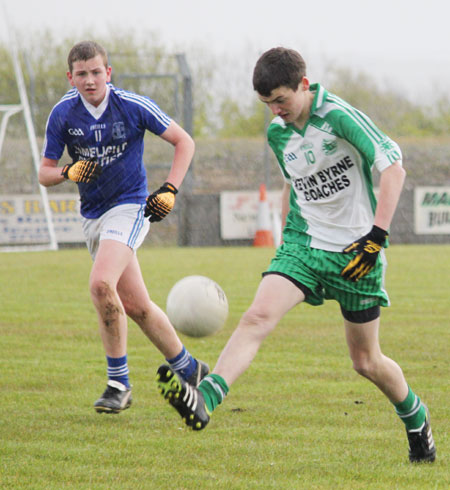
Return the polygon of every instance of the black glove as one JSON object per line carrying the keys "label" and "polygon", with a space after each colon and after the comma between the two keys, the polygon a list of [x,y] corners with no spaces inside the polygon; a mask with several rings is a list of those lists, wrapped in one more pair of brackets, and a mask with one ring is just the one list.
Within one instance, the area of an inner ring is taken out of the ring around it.
{"label": "black glove", "polygon": [[345,268],[341,272],[341,276],[348,280],[356,282],[357,281],[369,273],[375,265],[378,255],[388,236],[388,232],[374,225],[369,233],[351,244],[344,249],[343,253],[357,252],[356,256],[352,258]]}
{"label": "black glove", "polygon": [[175,186],[166,181],[158,190],[148,196],[146,201],[146,205],[144,213],[144,217],[150,217],[149,222],[157,222],[162,220],[173,209],[175,202],[175,196],[178,191]]}
{"label": "black glove", "polygon": [[96,161],[92,160],[80,160],[74,163],[65,165],[62,170],[61,174],[65,179],[69,179],[75,182],[80,183],[89,183],[97,179],[102,172],[102,168]]}

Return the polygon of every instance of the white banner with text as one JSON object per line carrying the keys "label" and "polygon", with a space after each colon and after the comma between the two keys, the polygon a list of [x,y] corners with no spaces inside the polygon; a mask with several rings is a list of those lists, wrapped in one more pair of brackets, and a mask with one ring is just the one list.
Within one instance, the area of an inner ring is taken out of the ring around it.
{"label": "white banner with text", "polygon": [[[220,193],[220,212],[221,238],[225,240],[240,239],[253,239],[256,232],[258,209],[260,195],[258,191],[229,191]],[[281,227],[280,216],[281,218],[281,191],[267,191],[267,200],[271,214],[271,219],[275,226]],[[278,230],[274,230],[274,235],[278,234]],[[279,232],[281,235],[281,228]]]}
{"label": "white banner with text", "polygon": [[[7,245],[45,243],[49,241],[49,237],[46,219],[40,194],[31,195],[0,195],[0,244]],[[52,214],[56,237],[58,243],[84,243],[84,235],[82,231],[79,209],[79,194],[49,194],[49,203]]]}
{"label": "white banner with text", "polygon": [[416,187],[414,191],[414,201],[415,231],[416,234],[450,234],[450,187],[438,186],[429,186],[427,187]]}

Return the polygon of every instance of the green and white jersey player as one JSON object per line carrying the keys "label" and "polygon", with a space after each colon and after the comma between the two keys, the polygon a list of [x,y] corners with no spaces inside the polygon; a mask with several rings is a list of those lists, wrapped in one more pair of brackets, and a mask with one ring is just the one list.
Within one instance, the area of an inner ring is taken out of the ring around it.
{"label": "green and white jersey player", "polygon": [[[310,85],[309,92],[313,97],[308,118],[303,127],[287,122],[280,115],[274,119],[268,130],[268,141],[276,156],[290,192],[291,207],[285,231],[284,241],[299,243],[324,250],[341,252],[345,246],[369,232],[373,223],[376,204],[372,182],[372,166],[381,173],[396,162],[401,162],[401,151],[397,144],[384,135],[366,116],[326,90],[320,84]],[[276,112],[283,110],[273,102],[268,102]],[[304,77],[303,84],[307,87],[308,83]]]}
{"label": "green and white jersey player", "polygon": [[[277,157],[285,179],[282,196],[283,241],[261,281],[254,299],[222,352],[212,373],[204,378],[197,388],[190,387],[166,366],[159,367],[158,376],[160,390],[191,428],[199,430],[206,426],[214,409],[220,404],[234,382],[249,366],[263,341],[287,312],[304,301],[319,306],[325,299],[334,299],[340,304],[350,356],[355,370],[376,385],[393,404],[407,431],[410,462],[434,461],[436,452],[429,422],[428,410],[407,384],[400,366],[381,352],[378,337],[380,321],[380,306],[388,306],[389,302],[384,287],[384,262],[382,252],[405,178],[399,147],[382,133],[367,117],[318,85],[310,85],[303,58],[295,50],[275,48],[263,54],[256,64],[253,76],[253,85],[261,101],[267,104],[276,117],[268,129],[268,140]],[[377,204],[374,196],[371,173],[374,166],[381,172]],[[283,371],[281,366],[278,377],[282,381]]]}

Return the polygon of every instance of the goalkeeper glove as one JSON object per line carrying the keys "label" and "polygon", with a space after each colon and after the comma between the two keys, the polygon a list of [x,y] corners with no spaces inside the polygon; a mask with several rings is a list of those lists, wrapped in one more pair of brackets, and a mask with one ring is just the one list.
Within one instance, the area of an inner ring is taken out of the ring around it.
{"label": "goalkeeper glove", "polygon": [[162,220],[173,209],[175,202],[175,196],[178,191],[175,186],[166,181],[159,189],[147,197],[144,215],[146,217],[150,217],[149,222],[157,222]]}
{"label": "goalkeeper glove", "polygon": [[356,256],[352,258],[345,268],[341,272],[341,276],[348,280],[355,282],[368,274],[374,268],[379,253],[385,242],[388,235],[388,232],[374,225],[369,233],[343,249],[343,253],[357,252]]}
{"label": "goalkeeper glove", "polygon": [[96,161],[92,160],[79,160],[77,162],[65,165],[62,170],[61,174],[65,179],[69,179],[75,182],[80,183],[89,183],[97,179],[102,172],[102,168]]}

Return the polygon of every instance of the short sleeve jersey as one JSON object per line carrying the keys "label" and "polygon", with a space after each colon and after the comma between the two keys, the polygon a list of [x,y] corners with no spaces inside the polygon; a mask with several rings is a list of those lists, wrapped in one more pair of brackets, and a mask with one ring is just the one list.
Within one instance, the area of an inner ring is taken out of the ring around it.
{"label": "short sleeve jersey", "polygon": [[376,204],[372,178],[372,170],[374,166],[381,172],[397,161],[401,161],[401,151],[397,144],[380,131],[368,117],[325,89],[319,84],[312,84],[310,90],[315,93],[308,121],[301,130],[277,117],[273,120],[268,129],[268,141],[275,154],[285,180],[291,184],[290,207],[283,235],[284,242],[296,243],[328,251],[340,251],[351,242],[367,233],[372,228]]}
{"label": "short sleeve jersey", "polygon": [[47,122],[46,134],[42,156],[56,160],[61,159],[65,146],[73,162],[82,159],[95,159],[102,167],[102,173],[94,183],[78,183],[81,203],[81,214],[87,218],[98,218],[109,209],[120,204],[133,203],[144,203],[148,193],[146,173],[143,161],[144,135],[146,130],[160,136],[169,126],[171,119],[149,98],[116,88],[111,84],[107,84],[107,102],[103,110],[98,114],[89,110],[77,89],[73,88],[54,106]]}

